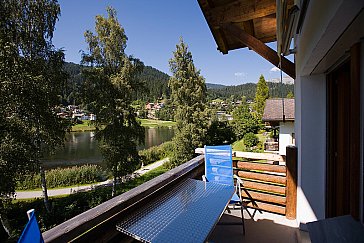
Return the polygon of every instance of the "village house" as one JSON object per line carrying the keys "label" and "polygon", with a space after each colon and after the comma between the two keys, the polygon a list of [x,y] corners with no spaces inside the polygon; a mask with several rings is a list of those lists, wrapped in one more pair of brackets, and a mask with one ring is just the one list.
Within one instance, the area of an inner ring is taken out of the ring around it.
{"label": "village house", "polygon": [[266,142],[265,145],[265,150],[269,150],[278,151],[280,155],[286,155],[286,147],[290,145],[295,145],[295,141],[294,122],[295,117],[294,110],[295,112],[294,106],[295,104],[294,99],[290,99],[284,98],[285,99],[278,98],[273,99],[267,99],[265,105],[264,113],[262,119],[265,124],[273,130],[273,132],[279,131],[278,141]]}

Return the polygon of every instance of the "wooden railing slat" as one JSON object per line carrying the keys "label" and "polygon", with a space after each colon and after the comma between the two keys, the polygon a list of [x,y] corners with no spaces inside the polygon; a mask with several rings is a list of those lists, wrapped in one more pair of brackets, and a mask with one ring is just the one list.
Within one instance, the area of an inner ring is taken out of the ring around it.
{"label": "wooden railing slat", "polygon": [[255,202],[255,206],[253,203],[249,202],[246,206],[249,208],[251,208],[266,211],[283,215],[285,215],[285,207],[277,205],[269,204],[262,202]]}
{"label": "wooden railing slat", "polygon": [[237,161],[237,168],[247,170],[255,170],[273,172],[282,173],[286,173],[286,168],[285,166],[277,165],[272,165],[260,163],[244,162],[239,161],[238,163]]}
{"label": "wooden railing slat", "polygon": [[[281,162],[285,162],[285,156],[279,155],[280,154],[266,153],[257,153],[249,152],[233,151],[233,155],[234,157],[238,157],[250,159],[265,160],[277,161]],[[204,154],[204,148],[196,148],[195,151],[196,154]]]}
{"label": "wooden railing slat", "polygon": [[285,176],[273,175],[263,174],[254,172],[238,171],[237,173],[239,177],[256,180],[267,182],[278,183],[276,184],[281,184],[285,185],[286,183],[286,178]]}
{"label": "wooden railing slat", "polygon": [[276,193],[280,194],[285,195],[286,188],[284,186],[280,186],[269,184],[265,184],[256,182],[248,181],[243,181],[243,187],[249,190],[250,189],[257,190],[270,192],[272,193]]}
{"label": "wooden railing slat", "polygon": [[286,198],[282,196],[280,196],[269,194],[259,192],[247,191],[243,189],[242,192],[242,196],[246,199],[256,201],[260,201],[277,204],[284,205],[286,204]]}

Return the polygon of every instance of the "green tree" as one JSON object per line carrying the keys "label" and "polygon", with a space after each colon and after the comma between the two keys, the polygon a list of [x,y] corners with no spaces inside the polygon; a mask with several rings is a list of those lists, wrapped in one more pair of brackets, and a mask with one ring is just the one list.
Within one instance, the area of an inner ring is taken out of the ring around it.
{"label": "green tree", "polygon": [[227,121],[224,121],[212,120],[208,128],[208,130],[206,134],[206,144],[209,145],[215,145],[230,144],[234,142],[236,137],[233,128],[229,125]]}
{"label": "green tree", "polygon": [[246,146],[247,147],[251,149],[252,147],[256,146],[259,142],[259,140],[257,136],[253,133],[249,132],[250,133],[245,134],[243,138],[244,143]]}
{"label": "green tree", "polygon": [[233,116],[232,126],[236,135],[237,139],[242,139],[246,133],[257,133],[260,127],[259,123],[259,119],[250,112],[250,110],[249,105],[245,102],[244,98],[241,104],[237,107],[234,110],[232,114]]}
{"label": "green tree", "polygon": [[144,66],[142,62],[135,58],[126,55],[125,52],[127,37],[123,28],[117,20],[116,11],[112,8],[108,6],[107,11],[108,17],[97,15],[95,26],[96,35],[89,30],[85,32],[85,38],[88,45],[88,53],[83,53],[82,62],[90,67],[82,70],[85,78],[84,85],[84,94],[85,102],[93,104],[94,110],[97,116],[96,125],[98,129],[97,136],[101,143],[100,148],[107,165],[114,175],[112,195],[115,195],[116,180],[132,172],[139,166],[140,160],[137,149],[137,143],[144,143],[144,129],[136,119],[136,114],[132,106],[133,94],[139,90],[143,85],[136,76],[142,72]]}
{"label": "green tree", "polygon": [[264,112],[265,102],[269,97],[269,89],[267,84],[263,75],[261,75],[257,84],[257,87],[255,97],[255,104],[254,108],[257,113],[259,118],[261,119],[263,115]]}
{"label": "green tree", "polygon": [[292,91],[289,91],[287,95],[287,98],[294,98],[294,95]]}
{"label": "green tree", "polygon": [[177,131],[173,140],[174,142],[174,150],[170,163],[171,167],[176,166],[185,162],[192,158],[194,154],[194,149],[203,145],[207,125],[204,112],[206,97],[206,87],[204,78],[200,75],[200,71],[197,70],[193,62],[192,55],[187,46],[181,37],[179,44],[175,46],[177,50],[173,52],[173,58],[169,60],[170,69],[173,75],[169,81],[169,86],[171,90],[171,99],[176,111],[175,116],[175,120],[177,123]]}
{"label": "green tree", "polygon": [[5,0],[0,2],[0,81],[1,85],[0,92],[0,138],[1,142],[0,149],[0,219],[6,229],[6,220],[3,216],[4,205],[15,190],[16,180],[21,179],[24,174],[39,169],[41,159],[43,155],[52,151],[63,143],[65,131],[65,125],[55,112],[55,106],[59,104],[59,96],[66,79],[66,75],[63,71],[64,55],[62,51],[56,49],[52,44],[53,31],[60,12],[60,7],[56,0],[18,1]]}

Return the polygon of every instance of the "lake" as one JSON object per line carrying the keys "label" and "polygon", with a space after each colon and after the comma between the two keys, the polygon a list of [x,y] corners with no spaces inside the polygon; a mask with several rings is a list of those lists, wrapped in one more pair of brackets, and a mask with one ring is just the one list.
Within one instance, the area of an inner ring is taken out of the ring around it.
{"label": "lake", "polygon": [[[45,168],[64,167],[75,165],[92,164],[102,164],[102,156],[98,147],[98,143],[94,137],[95,133],[93,132],[74,132],[66,134],[66,139],[65,146],[61,148],[53,155],[49,157],[44,159],[43,163]],[[145,129],[145,144],[138,146],[139,150],[162,144],[164,142],[169,141],[173,138],[174,134],[174,129],[170,127],[149,128],[147,126]]]}

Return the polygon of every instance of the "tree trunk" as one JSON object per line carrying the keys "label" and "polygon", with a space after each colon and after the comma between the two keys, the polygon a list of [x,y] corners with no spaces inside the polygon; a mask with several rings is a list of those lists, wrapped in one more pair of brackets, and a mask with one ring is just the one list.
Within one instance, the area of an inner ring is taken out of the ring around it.
{"label": "tree trunk", "polygon": [[[3,229],[7,235],[7,238],[11,237],[10,236],[10,225],[6,216],[5,215],[0,213],[0,219]],[[2,233],[0,233],[0,240],[2,240]]]}
{"label": "tree trunk", "polygon": [[112,196],[113,198],[116,194],[116,188],[117,178],[114,174],[112,186]]}
{"label": "tree trunk", "polygon": [[45,174],[44,170],[42,166],[40,166],[41,183],[43,195],[44,202],[46,209],[48,213],[50,212],[48,196],[47,189]]}

